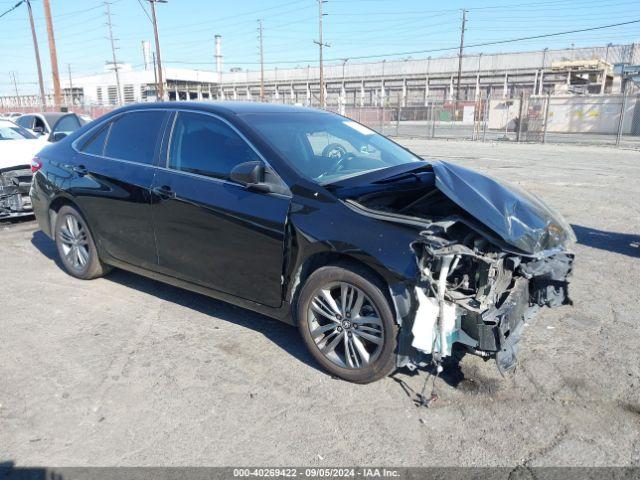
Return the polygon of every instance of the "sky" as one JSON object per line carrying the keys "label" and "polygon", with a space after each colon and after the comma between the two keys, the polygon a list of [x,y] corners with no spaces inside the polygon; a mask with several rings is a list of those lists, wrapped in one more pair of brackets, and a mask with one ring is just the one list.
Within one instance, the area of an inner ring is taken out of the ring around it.
{"label": "sky", "polygon": [[[323,4],[324,42],[331,44],[325,51],[325,63],[338,63],[347,58],[351,62],[398,58],[420,58],[455,55],[460,39],[461,8],[468,10],[464,44],[469,45],[595,27],[640,19],[640,0],[453,0],[443,1],[421,0],[328,0]],[[264,57],[266,68],[284,68],[318,63],[318,47],[312,42],[318,38],[318,4],[316,0],[170,0],[156,4],[162,57],[165,66],[205,69],[214,69],[214,34],[221,34],[225,70],[234,67],[253,70],[259,69],[258,18],[263,21]],[[111,56],[104,2],[100,0],[50,0],[52,12],[60,73],[65,76],[88,74],[103,71]],[[0,94],[15,94],[11,72],[15,72],[20,94],[37,93],[37,75],[33,46],[26,8],[24,4],[0,18]],[[118,61],[140,66],[143,62],[141,40],[153,40],[153,29],[148,17],[149,5],[148,0],[110,0]],[[600,30],[487,46],[465,48],[466,53],[534,50],[640,42],[640,22]],[[31,0],[47,88],[51,85],[51,71],[42,0]],[[0,0],[0,15],[11,7],[19,0]],[[437,49],[431,53],[410,53]]]}

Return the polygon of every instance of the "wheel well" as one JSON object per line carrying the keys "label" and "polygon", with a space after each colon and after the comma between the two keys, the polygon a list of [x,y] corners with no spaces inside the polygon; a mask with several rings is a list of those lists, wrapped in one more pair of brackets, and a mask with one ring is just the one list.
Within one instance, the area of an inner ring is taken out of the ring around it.
{"label": "wheel well", "polygon": [[330,266],[339,266],[345,268],[351,268],[358,272],[366,273],[379,283],[379,286],[394,311],[393,304],[390,295],[388,282],[380,274],[367,264],[353,257],[343,254],[335,252],[321,252],[313,255],[306,259],[294,276],[292,280],[293,284],[290,296],[290,301],[293,323],[297,324],[296,314],[298,297],[302,287],[310,275],[321,267]]}
{"label": "wheel well", "polygon": [[51,203],[49,207],[49,224],[52,238],[55,233],[54,230],[58,212],[63,206],[68,205],[77,208],[74,202],[64,197],[56,197]]}

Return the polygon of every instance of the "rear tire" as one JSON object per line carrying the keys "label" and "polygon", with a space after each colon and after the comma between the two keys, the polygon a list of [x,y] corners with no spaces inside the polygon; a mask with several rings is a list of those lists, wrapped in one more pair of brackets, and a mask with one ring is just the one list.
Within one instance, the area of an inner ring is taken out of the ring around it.
{"label": "rear tire", "polygon": [[110,268],[101,263],[90,231],[83,217],[75,207],[65,205],[58,212],[55,225],[55,241],[60,259],[67,273],[77,278],[87,280],[97,278],[109,272]]}
{"label": "rear tire", "polygon": [[395,354],[398,328],[388,300],[384,293],[384,284],[365,269],[350,265],[321,267],[310,275],[302,288],[297,305],[298,327],[304,342],[311,354],[320,365],[332,375],[354,383],[369,383],[387,376],[395,368]]}

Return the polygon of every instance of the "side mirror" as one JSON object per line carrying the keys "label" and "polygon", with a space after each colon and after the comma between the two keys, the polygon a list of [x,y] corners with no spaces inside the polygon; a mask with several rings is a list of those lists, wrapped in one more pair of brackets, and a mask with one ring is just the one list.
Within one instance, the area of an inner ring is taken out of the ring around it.
{"label": "side mirror", "polygon": [[41,135],[45,133],[44,131],[44,127],[41,126],[37,126],[33,128],[33,132],[36,134]]}
{"label": "side mirror", "polygon": [[68,136],[68,133],[64,132],[55,132],[51,134],[49,141],[53,142],[57,142]]}
{"label": "side mirror", "polygon": [[249,189],[261,191],[270,191],[271,189],[269,184],[264,183],[265,175],[265,168],[262,161],[249,161],[237,165],[231,170],[229,178],[233,181],[245,186]]}

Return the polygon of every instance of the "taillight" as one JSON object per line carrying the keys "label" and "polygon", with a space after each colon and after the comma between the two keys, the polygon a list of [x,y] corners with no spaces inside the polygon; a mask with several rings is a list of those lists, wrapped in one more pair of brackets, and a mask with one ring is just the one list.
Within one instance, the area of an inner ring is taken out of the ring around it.
{"label": "taillight", "polygon": [[31,162],[30,167],[31,165],[31,172],[35,174],[38,170],[40,170],[42,166],[42,162],[40,161],[38,157],[34,157]]}

